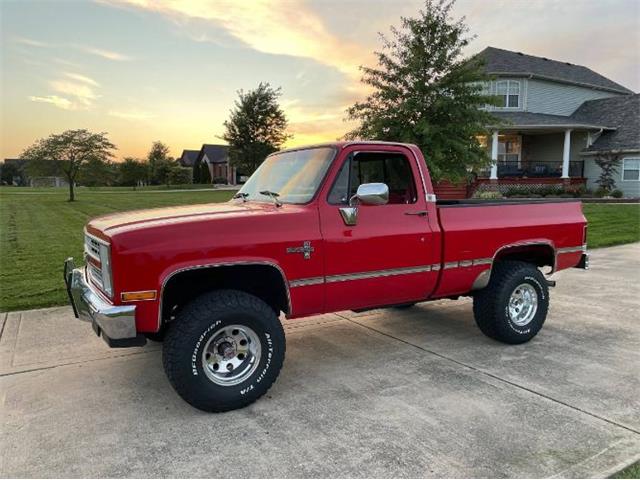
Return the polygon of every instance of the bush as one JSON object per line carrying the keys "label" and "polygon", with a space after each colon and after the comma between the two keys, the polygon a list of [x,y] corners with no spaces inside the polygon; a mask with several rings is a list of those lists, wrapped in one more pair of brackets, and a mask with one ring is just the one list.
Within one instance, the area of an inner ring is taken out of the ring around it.
{"label": "bush", "polygon": [[214,177],[212,183],[215,184],[225,184],[225,186],[228,182],[226,178],[222,177]]}
{"label": "bush", "polygon": [[184,184],[188,184],[192,183],[192,179],[193,171],[191,168],[187,167],[173,166],[168,173],[168,183],[174,185]]}
{"label": "bush", "polygon": [[504,197],[503,196],[500,192],[496,191],[477,191],[479,192],[474,193],[473,198],[480,199],[501,199]]}
{"label": "bush", "polygon": [[609,193],[606,189],[602,188],[598,188],[594,193],[595,196],[599,198],[602,198],[608,195]]}
{"label": "bush", "polygon": [[622,191],[618,189],[614,189],[610,194],[611,197],[616,198],[623,198],[624,195]]}

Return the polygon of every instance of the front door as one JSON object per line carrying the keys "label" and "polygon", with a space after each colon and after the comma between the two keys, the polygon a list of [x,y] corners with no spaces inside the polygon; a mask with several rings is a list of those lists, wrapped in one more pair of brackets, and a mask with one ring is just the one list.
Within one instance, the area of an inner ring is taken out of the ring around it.
{"label": "front door", "polygon": [[[334,183],[328,186],[320,200],[320,223],[325,249],[326,301],[328,311],[336,311],[348,308],[353,309],[395,304],[425,299],[435,286],[437,275],[431,268],[437,261],[438,248],[432,245],[432,235],[427,218],[426,196],[415,158],[408,149],[400,147],[380,147],[354,146],[342,152],[339,170]],[[356,226],[346,226],[339,209],[348,206],[350,198],[362,183],[384,182],[389,188],[389,202],[385,205],[359,205]]]}

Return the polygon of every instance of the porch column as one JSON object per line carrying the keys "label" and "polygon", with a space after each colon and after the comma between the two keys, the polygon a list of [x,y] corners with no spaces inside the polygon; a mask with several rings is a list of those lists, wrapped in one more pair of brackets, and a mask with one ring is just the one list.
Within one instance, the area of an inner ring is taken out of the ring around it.
{"label": "porch column", "polygon": [[494,131],[492,135],[492,139],[491,158],[492,162],[491,166],[490,179],[493,180],[497,180],[498,176],[497,174],[498,168],[497,170],[498,148],[498,131]]}
{"label": "porch column", "polygon": [[564,143],[563,154],[562,177],[564,179],[569,179],[569,169],[570,153],[571,133],[571,129],[565,130]]}

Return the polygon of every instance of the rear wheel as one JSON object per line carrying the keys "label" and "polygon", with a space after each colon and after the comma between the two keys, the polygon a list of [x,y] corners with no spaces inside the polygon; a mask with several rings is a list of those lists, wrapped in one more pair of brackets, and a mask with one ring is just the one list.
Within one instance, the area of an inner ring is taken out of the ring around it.
{"label": "rear wheel", "polygon": [[518,344],[526,342],[533,338],[543,326],[548,311],[549,299],[548,286],[542,273],[533,265],[525,262],[515,261],[504,261],[496,264],[492,272],[491,279],[488,286],[475,294],[473,305],[474,316],[478,326],[483,333],[493,339],[510,344]]}
{"label": "rear wheel", "polygon": [[221,290],[202,295],[184,307],[169,326],[163,346],[163,364],[170,383],[181,397],[196,408],[210,412],[220,412],[241,408],[255,401],[267,391],[276,379],[283,363],[285,352],[285,340],[283,328],[272,308],[260,299],[244,292],[231,290]]}

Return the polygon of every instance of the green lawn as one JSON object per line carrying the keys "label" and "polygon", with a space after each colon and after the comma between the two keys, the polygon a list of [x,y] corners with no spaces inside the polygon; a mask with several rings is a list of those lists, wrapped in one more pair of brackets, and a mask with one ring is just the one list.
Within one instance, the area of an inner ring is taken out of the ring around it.
{"label": "green lawn", "polygon": [[621,479],[636,479],[640,478],[640,462],[637,462],[614,475],[610,478]]}
{"label": "green lawn", "polygon": [[118,190],[102,191],[79,190],[76,202],[68,202],[66,189],[41,189],[35,193],[31,190],[0,188],[0,311],[20,310],[64,304],[68,301],[63,287],[62,266],[65,259],[71,255],[82,262],[83,246],[83,227],[89,219],[96,216],[120,211],[177,205],[227,201],[234,191],[162,192],[133,191],[129,189],[120,189],[126,193],[109,193]]}
{"label": "green lawn", "polygon": [[583,209],[584,213],[588,220],[588,244],[589,248],[596,248],[640,241],[640,204],[584,204]]}
{"label": "green lawn", "polygon": [[[89,218],[103,214],[134,209],[189,204],[226,201],[234,193],[230,191],[192,191],[170,192],[155,190],[133,191],[129,189],[79,189],[76,203],[67,202],[66,189],[19,189],[5,187],[0,189],[0,311],[7,311],[59,305],[68,302],[63,286],[61,269],[64,259],[70,256],[82,259],[83,226]],[[588,204],[583,207],[590,223],[588,237],[589,247],[595,247],[640,241],[640,205],[610,205]]]}

